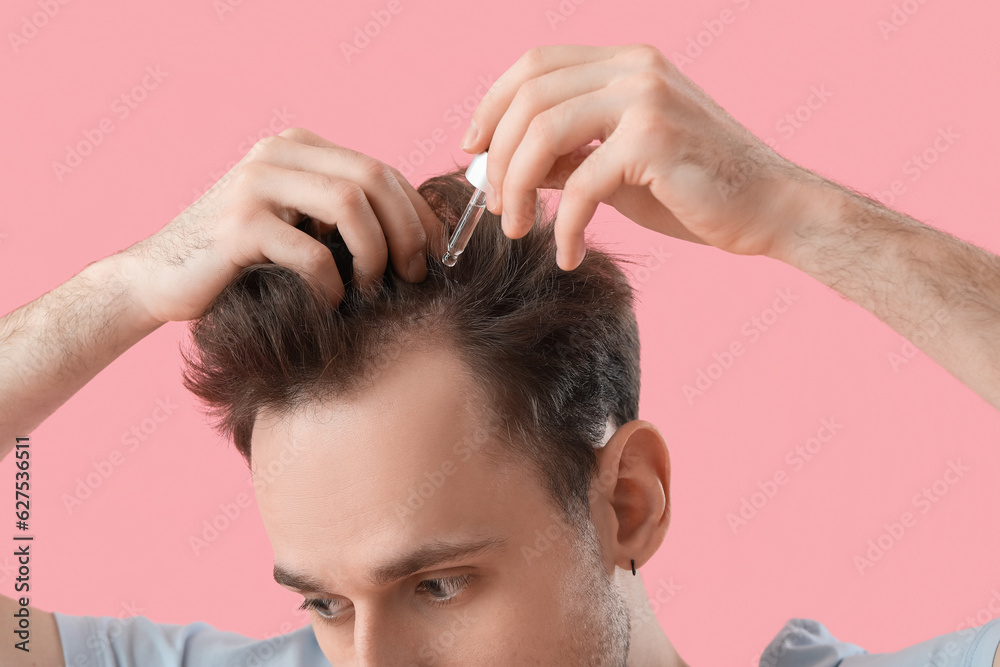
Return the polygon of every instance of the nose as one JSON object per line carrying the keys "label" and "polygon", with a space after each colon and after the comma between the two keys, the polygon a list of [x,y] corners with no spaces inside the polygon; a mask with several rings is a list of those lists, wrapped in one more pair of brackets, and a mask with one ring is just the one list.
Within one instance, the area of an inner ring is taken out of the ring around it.
{"label": "nose", "polygon": [[388,665],[396,665],[415,666],[420,664],[410,641],[404,624],[396,622],[386,614],[373,609],[359,610],[356,606],[354,624],[354,642],[355,664],[361,667]]}

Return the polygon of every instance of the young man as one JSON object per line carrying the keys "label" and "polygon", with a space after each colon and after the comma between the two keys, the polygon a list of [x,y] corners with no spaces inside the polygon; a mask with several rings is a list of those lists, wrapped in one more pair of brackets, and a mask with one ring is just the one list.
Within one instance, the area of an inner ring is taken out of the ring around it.
{"label": "young man", "polygon": [[[0,321],[2,455],[114,358],[165,321],[199,319],[185,382],[207,403],[253,468],[258,501],[274,551],[276,581],[303,594],[314,624],[268,644],[271,664],[537,664],[684,665],[652,614],[640,576],[632,576],[658,549],[669,523],[669,454],[655,426],[637,419],[638,351],[628,287],[607,255],[583,251],[583,230],[601,201],[653,231],[743,254],[764,254],[797,266],[873,312],[906,337],[944,309],[947,335],[924,340],[922,349],[991,404],[1000,407],[1000,259],[835,185],[781,158],[749,133],[650,47],[563,47],[532,50],[498,80],[477,111],[464,147],[474,153],[489,147],[490,208],[504,219],[487,216],[454,271],[438,265],[442,229],[464,194],[455,178],[432,180],[417,193],[396,170],[298,128],[262,142],[216,187],[156,235],[100,262]],[[259,655],[263,644],[201,625],[161,626],[140,618],[111,637],[108,620],[33,611],[40,655],[0,646],[2,664],[243,664]],[[791,621],[762,654],[763,665],[999,665],[1000,621],[883,656],[864,656],[811,621]],[[319,222],[318,234],[335,226],[354,261],[347,289],[330,248],[297,228],[305,216]],[[537,223],[536,188],[557,187],[564,191],[554,228]],[[2,600],[0,615],[9,619],[15,602]],[[413,498],[425,480],[433,490]]]}

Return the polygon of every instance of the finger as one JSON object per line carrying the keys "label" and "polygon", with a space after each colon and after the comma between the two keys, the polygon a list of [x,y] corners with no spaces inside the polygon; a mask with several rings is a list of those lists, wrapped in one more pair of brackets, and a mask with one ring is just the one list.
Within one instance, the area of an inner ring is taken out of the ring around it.
{"label": "finger", "polygon": [[304,128],[296,127],[288,127],[277,135],[297,142],[317,146],[331,148],[339,147],[339,145],[325,138],[318,134]]}
{"label": "finger", "polygon": [[559,157],[569,154],[594,140],[606,140],[608,134],[615,129],[627,105],[627,98],[614,85],[574,97],[551,108],[534,117],[512,158],[504,186],[503,198],[511,204],[504,208],[504,231],[514,239],[526,234],[534,223],[537,189],[549,174]]}
{"label": "finger", "polygon": [[[404,192],[413,205],[424,229],[429,234],[436,234],[443,224],[424,198],[418,193],[416,189],[397,168],[387,165],[393,173]],[[344,148],[306,129],[292,127],[281,132],[280,136],[299,142],[315,146],[331,148]]]}
{"label": "finger", "polygon": [[602,60],[610,57],[626,47],[603,47],[568,45],[554,45],[534,48],[528,51],[494,82],[473,113],[467,133],[468,140],[463,142],[463,150],[472,153],[483,152],[490,144],[496,127],[522,85],[529,80],[563,67]]}
{"label": "finger", "polygon": [[635,147],[629,152],[628,145],[633,138],[623,138],[622,133],[617,131],[590,154],[566,181],[557,212],[554,230],[557,248],[557,263],[563,270],[571,270],[577,267],[583,259],[585,248],[584,230],[592,218],[599,204],[610,197],[624,184],[635,185],[639,183],[627,183],[627,173],[637,171]]}
{"label": "finger", "polygon": [[290,128],[281,133],[280,140],[261,157],[267,162],[290,169],[322,173],[332,177],[352,181],[361,187],[379,222],[394,266],[398,274],[411,281],[422,281],[426,274],[426,219],[429,206],[421,216],[403,184],[405,180],[398,171],[371,157],[329,141],[311,132],[298,128]]}
{"label": "finger", "polygon": [[388,257],[386,238],[363,189],[351,180],[341,179],[322,173],[286,169],[267,163],[258,163],[257,181],[264,199],[279,207],[289,207],[306,214],[314,219],[337,227],[353,257],[353,280],[359,285],[370,285],[384,273]]}
{"label": "finger", "polygon": [[[538,115],[566,101],[608,86],[622,70],[608,59],[602,62],[568,66],[539,76],[527,81],[520,86],[508,108],[499,121],[490,143],[487,173],[488,179],[497,194],[505,191],[504,182],[511,158],[534,120]],[[491,211],[500,212],[502,205],[502,196],[491,202]]]}
{"label": "finger", "polygon": [[331,251],[320,242],[289,225],[270,211],[265,210],[260,212],[261,218],[253,228],[255,232],[247,239],[251,249],[247,253],[249,260],[247,265],[267,260],[293,269],[320,288],[326,298],[335,306],[340,303],[346,291]]}
{"label": "finger", "polygon": [[[422,281],[426,276],[426,254],[437,252],[437,240],[446,227],[423,197],[398,169],[387,165],[413,208],[425,235],[425,242],[410,260],[411,273],[409,279],[413,281]],[[280,133],[281,136],[301,143],[320,147],[333,148],[350,151],[310,131],[300,128],[288,128]],[[444,252],[442,246],[439,252]]]}
{"label": "finger", "polygon": [[426,235],[426,244],[424,250],[424,255],[422,259],[424,276],[426,272],[426,255],[439,255],[444,252],[445,248],[441,241],[447,242],[447,227],[440,219],[427,201],[407,179],[395,167],[391,167],[404,192],[414,207]]}

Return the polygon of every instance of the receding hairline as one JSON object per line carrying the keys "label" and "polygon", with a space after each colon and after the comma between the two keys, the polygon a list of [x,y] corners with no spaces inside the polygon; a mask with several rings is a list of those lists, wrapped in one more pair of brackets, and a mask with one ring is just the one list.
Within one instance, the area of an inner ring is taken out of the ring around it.
{"label": "receding hairline", "polygon": [[261,405],[255,418],[254,425],[261,419],[282,419],[308,409],[321,408],[332,402],[353,400],[373,390],[384,375],[399,365],[406,355],[443,352],[458,362],[458,367],[461,373],[461,385],[457,388],[473,393],[475,398],[488,403],[490,387],[478,378],[472,361],[457,341],[457,334],[445,324],[436,321],[408,324],[399,328],[363,362],[360,371],[350,384],[337,387],[319,382],[305,386],[299,394],[280,402],[268,402]]}
{"label": "receding hairline", "polygon": [[438,326],[426,326],[419,324],[407,328],[398,344],[392,343],[397,351],[383,367],[368,368],[350,385],[345,388],[324,387],[320,389],[311,387],[308,394],[299,399],[279,404],[265,404],[260,407],[253,423],[249,455],[253,457],[253,445],[258,426],[269,429],[289,422],[298,417],[312,419],[339,402],[352,401],[376,390],[380,379],[394,368],[407,363],[407,355],[426,353],[443,353],[455,361],[455,366],[461,373],[459,384],[455,388],[455,397],[463,400],[462,418],[471,420],[475,433],[484,432],[487,436],[480,451],[495,466],[517,466],[522,472],[526,463],[530,469],[538,468],[534,461],[520,452],[499,399],[490,383],[479,378],[471,361],[453,337],[442,336]]}

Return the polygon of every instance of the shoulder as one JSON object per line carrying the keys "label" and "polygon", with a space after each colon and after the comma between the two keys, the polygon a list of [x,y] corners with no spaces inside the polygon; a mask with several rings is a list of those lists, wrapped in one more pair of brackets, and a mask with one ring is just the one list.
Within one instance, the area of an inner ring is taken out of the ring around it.
{"label": "shoulder", "polygon": [[182,665],[186,667],[197,667],[222,664],[264,664],[280,666],[330,667],[320,648],[310,625],[265,639],[254,639],[237,633],[219,630],[204,622],[196,622],[184,625],[156,623],[143,616],[121,618],[111,617],[74,616],[55,612],[54,616],[62,644],[64,661],[68,665],[86,664],[155,667],[161,665]]}
{"label": "shoulder", "polygon": [[791,619],[781,630],[764,651],[760,660],[760,667],[852,667],[856,664],[868,667],[903,667],[931,665],[942,667],[992,667],[1000,639],[1000,618],[980,627],[966,628],[952,633],[941,635],[892,653],[870,654],[859,646],[841,641],[832,635],[823,624],[807,619]]}
{"label": "shoulder", "polygon": [[0,595],[0,617],[6,620],[0,623],[0,627],[3,631],[4,640],[0,645],[0,665],[15,667],[35,665],[50,665],[54,667],[62,667],[62,653],[53,614],[29,605],[26,598],[15,599]]}
{"label": "shoulder", "polygon": [[830,633],[822,623],[808,619],[790,619],[765,649],[760,658],[760,667],[835,667],[846,657],[867,653],[864,649],[856,645],[840,641]]}

